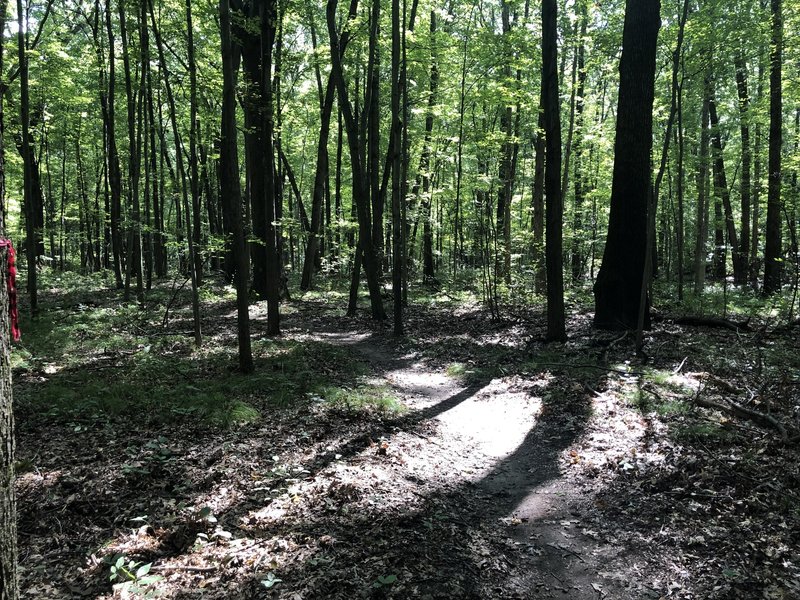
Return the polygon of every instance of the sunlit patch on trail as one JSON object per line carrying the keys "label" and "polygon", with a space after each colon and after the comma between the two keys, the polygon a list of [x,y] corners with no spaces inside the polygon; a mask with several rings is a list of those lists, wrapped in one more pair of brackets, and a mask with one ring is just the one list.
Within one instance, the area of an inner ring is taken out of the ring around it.
{"label": "sunlit patch on trail", "polygon": [[489,457],[496,459],[504,458],[516,450],[536,423],[542,407],[541,398],[532,397],[525,392],[509,389],[509,383],[499,379],[491,382],[478,393],[438,416],[446,431],[471,440]]}

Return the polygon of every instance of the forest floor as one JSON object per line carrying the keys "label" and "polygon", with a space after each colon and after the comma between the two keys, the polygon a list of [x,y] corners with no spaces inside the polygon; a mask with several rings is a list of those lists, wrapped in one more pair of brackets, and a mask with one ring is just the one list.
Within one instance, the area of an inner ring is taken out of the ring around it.
{"label": "forest floor", "polygon": [[[606,599],[649,598],[800,598],[800,458],[795,434],[800,426],[800,359],[797,330],[754,319],[740,330],[680,325],[663,318],[647,336],[647,360],[636,356],[630,336],[594,331],[588,310],[572,307],[567,344],[545,344],[541,310],[506,309],[506,319],[492,320],[479,305],[436,293],[414,300],[407,312],[407,336],[395,339],[388,324],[344,316],[342,294],[318,293],[284,304],[281,337],[266,338],[264,304],[251,306],[256,373],[248,378],[235,372],[235,309],[231,294],[217,287],[203,299],[205,347],[192,349],[190,310],[183,291],[172,306],[170,286],[153,291],[144,310],[124,303],[99,280],[50,276],[37,323],[23,323],[23,340],[14,355],[21,580],[25,599],[155,597],[181,599],[525,598]],[[732,400],[746,412],[700,407],[711,402],[730,408]]]}

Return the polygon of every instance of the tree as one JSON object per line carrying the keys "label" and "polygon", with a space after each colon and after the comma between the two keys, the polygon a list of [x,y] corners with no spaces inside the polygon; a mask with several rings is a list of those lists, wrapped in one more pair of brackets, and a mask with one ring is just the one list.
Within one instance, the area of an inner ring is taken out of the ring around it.
{"label": "tree", "polygon": [[[335,79],[350,152],[353,186],[353,200],[358,216],[359,230],[359,239],[354,269],[356,277],[360,268],[359,256],[363,265],[367,280],[373,318],[380,320],[386,317],[381,298],[379,280],[379,261],[373,239],[372,218],[370,214],[368,173],[362,160],[362,146],[359,142],[358,124],[350,101],[350,97],[344,77],[340,51],[350,36],[350,32],[345,30],[340,37],[336,31],[336,18],[337,0],[328,0],[326,12],[331,49],[332,71]],[[351,0],[350,15],[353,19],[357,11],[357,0]]]}
{"label": "tree", "polygon": [[392,167],[392,195],[391,199],[392,219],[392,273],[394,306],[393,311],[393,321],[394,335],[403,335],[402,306],[402,279],[403,253],[402,240],[404,227],[401,221],[401,201],[405,203],[405,198],[401,198],[401,185],[402,163],[404,151],[403,146],[400,142],[402,122],[400,108],[401,93],[400,86],[400,65],[401,59],[400,12],[399,2],[395,1],[392,6],[391,98],[392,126],[394,143],[393,148],[394,153]]}
{"label": "tree", "polygon": [[[660,25],[660,0],[627,0],[626,5],[618,102],[614,161],[609,224],[602,264],[594,287],[595,303],[594,325],[599,328],[616,330],[637,328],[647,240],[647,222],[649,200],[652,193],[651,182],[652,121],[657,38]],[[644,326],[649,327],[649,315]]]}
{"label": "tree", "polygon": [[[1,246],[0,251],[0,600],[14,600],[18,599],[16,504],[14,489],[14,453],[15,449],[13,404],[10,353],[10,331],[8,285],[8,267],[11,251],[9,246]],[[0,214],[0,235],[4,235],[5,229]]]}
{"label": "tree", "polygon": [[[11,365],[10,360],[11,343],[10,338],[10,322],[7,279],[7,271],[10,249],[8,246],[0,248],[0,600],[17,600],[19,594],[17,572],[17,539],[16,502],[14,488],[14,462],[15,444]],[[6,211],[5,200],[5,157],[3,140],[0,134],[0,235],[1,239],[6,235],[5,220]],[[5,31],[8,3],[4,0],[0,0],[0,31]],[[0,73],[4,73],[3,48],[4,37],[0,37]],[[0,133],[4,131],[3,112],[3,95],[0,93]]]}
{"label": "tree", "polygon": [[545,252],[546,256],[547,288],[547,329],[546,338],[550,341],[562,341],[566,340],[563,289],[562,223],[563,201],[561,194],[561,126],[560,122],[557,62],[557,0],[544,0],[542,7],[542,91],[545,138],[545,171],[544,175],[546,224]]}
{"label": "tree", "polygon": [[238,47],[235,51],[231,38],[230,9],[229,0],[220,0],[219,4],[222,64],[223,68],[223,96],[220,144],[220,185],[223,201],[228,205],[227,212],[232,216],[233,246],[235,269],[239,363],[241,370],[246,373],[254,371],[250,340],[248,287],[249,277],[249,261],[242,217],[242,204],[238,166],[238,156],[236,122],[236,73],[238,65]]}
{"label": "tree", "polygon": [[772,30],[772,38],[770,60],[770,119],[768,173],[768,192],[764,258],[764,277],[763,294],[770,295],[778,292],[781,287],[782,264],[781,199],[781,162],[782,140],[782,54],[783,34],[781,0],[771,0]]}

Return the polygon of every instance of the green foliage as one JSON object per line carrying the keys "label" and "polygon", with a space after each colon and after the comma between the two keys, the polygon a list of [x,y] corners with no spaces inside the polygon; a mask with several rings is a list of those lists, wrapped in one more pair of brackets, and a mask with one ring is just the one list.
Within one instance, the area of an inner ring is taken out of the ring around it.
{"label": "green foliage", "polygon": [[353,413],[375,413],[379,415],[393,415],[403,413],[406,409],[402,403],[387,386],[360,385],[354,388],[335,388],[324,390],[320,397],[324,402],[335,409]]}
{"label": "green foliage", "polygon": [[387,575],[381,575],[373,582],[372,587],[376,589],[383,588],[391,585],[397,582],[398,578],[396,574],[391,574]]}
{"label": "green foliage", "polygon": [[159,303],[145,310],[135,305],[113,304],[93,306],[103,298],[90,287],[81,292],[84,296],[99,295],[89,304],[70,304],[78,292],[64,289],[64,306],[43,312],[37,321],[25,321],[23,344],[15,354],[15,371],[41,378],[38,384],[21,388],[16,397],[19,414],[34,416],[39,413],[59,415],[75,423],[133,419],[146,423],[194,422],[216,427],[237,427],[258,422],[268,410],[305,401],[336,384],[355,383],[365,369],[347,350],[327,343],[300,343],[277,339],[256,340],[252,346],[257,367],[253,375],[244,375],[237,371],[235,349],[223,346],[210,337],[203,349],[193,350],[189,339],[176,332],[159,332],[163,307]]}
{"label": "green foliage", "polygon": [[127,559],[124,555],[116,555],[108,559],[110,566],[110,579],[120,591],[123,595],[129,594],[135,597],[146,598],[157,598],[160,592],[153,586],[163,580],[162,576],[150,574],[152,563],[144,564],[131,559]]}

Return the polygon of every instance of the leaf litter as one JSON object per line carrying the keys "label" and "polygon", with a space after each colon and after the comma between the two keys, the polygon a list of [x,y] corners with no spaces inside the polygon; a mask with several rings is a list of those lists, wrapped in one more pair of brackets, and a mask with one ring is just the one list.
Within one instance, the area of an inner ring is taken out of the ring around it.
{"label": "leaf litter", "polygon": [[[344,318],[335,306],[307,301],[291,304],[284,322],[283,342],[336,348],[313,356],[314,367],[333,383],[367,398],[396,397],[397,411],[366,404],[325,402],[324,393],[304,393],[282,406],[258,404],[258,390],[247,398],[261,410],[262,419],[228,426],[203,424],[191,414],[166,422],[137,419],[71,417],[63,412],[34,412],[28,400],[49,379],[69,371],[52,359],[14,374],[21,405],[18,420],[18,492],[22,585],[26,598],[110,598],[153,595],[164,598],[799,598],[800,476],[796,444],[783,443],[774,432],[746,419],[697,406],[696,398],[742,402],[778,419],[789,431],[797,431],[800,412],[794,340],[788,335],[741,339],[735,332],[684,328],[664,323],[649,334],[648,347],[657,349],[644,365],[628,343],[591,331],[587,315],[578,315],[570,324],[571,341],[564,346],[544,345],[541,315],[493,322],[477,308],[410,308],[407,337],[396,341],[384,324]],[[159,577],[137,588],[111,581],[112,566],[121,557]],[[233,344],[231,307],[223,304],[204,327],[218,347]],[[89,363],[92,378],[112,378],[130,364],[131,356],[106,350],[107,358]],[[189,356],[187,339],[171,347],[181,356]],[[259,340],[263,326],[256,306],[254,326]],[[365,367],[356,379],[349,372],[357,362]],[[178,310],[170,327],[185,328]],[[704,351],[707,347],[728,349],[724,354]]]}

